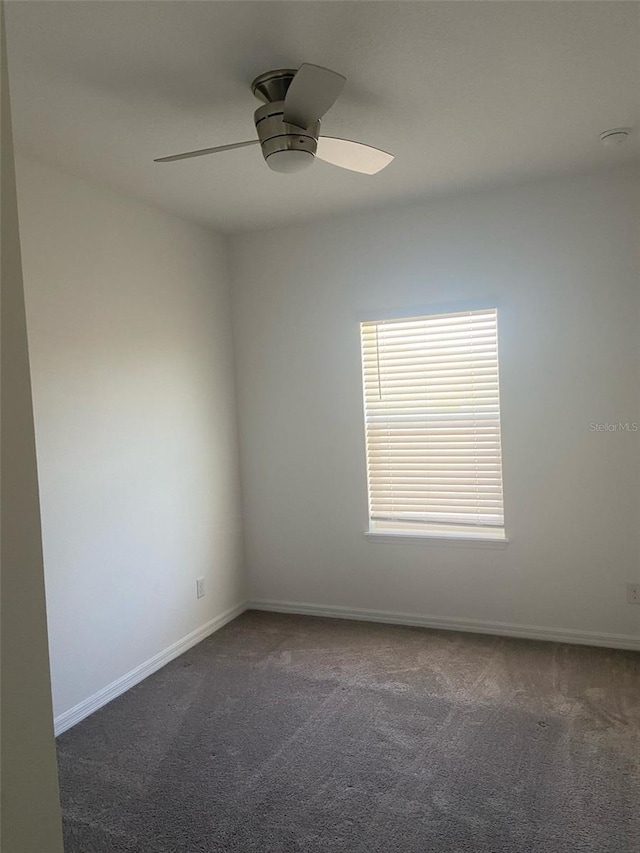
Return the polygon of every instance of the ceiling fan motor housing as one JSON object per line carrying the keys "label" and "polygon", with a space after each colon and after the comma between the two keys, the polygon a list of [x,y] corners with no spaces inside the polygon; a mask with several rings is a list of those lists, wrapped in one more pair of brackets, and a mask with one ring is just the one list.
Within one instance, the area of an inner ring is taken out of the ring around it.
{"label": "ceiling fan motor housing", "polygon": [[264,159],[272,170],[282,173],[290,173],[299,171],[311,165],[316,153],[320,128],[320,121],[315,122],[307,128],[301,128],[284,121],[284,99],[296,71],[288,69],[267,72],[254,80],[252,86],[253,94],[265,103],[255,111],[254,120]]}

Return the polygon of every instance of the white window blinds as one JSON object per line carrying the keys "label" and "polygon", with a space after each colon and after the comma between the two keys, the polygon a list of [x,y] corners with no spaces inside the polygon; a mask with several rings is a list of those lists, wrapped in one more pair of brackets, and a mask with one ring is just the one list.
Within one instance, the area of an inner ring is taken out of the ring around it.
{"label": "white window blinds", "polygon": [[362,323],[361,328],[370,521],[371,530],[504,538],[496,309],[483,310]]}

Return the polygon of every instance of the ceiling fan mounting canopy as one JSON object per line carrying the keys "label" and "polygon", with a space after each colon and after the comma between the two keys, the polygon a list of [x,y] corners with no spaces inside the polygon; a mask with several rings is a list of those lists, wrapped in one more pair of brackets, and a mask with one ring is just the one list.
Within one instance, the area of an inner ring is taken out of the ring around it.
{"label": "ceiling fan mounting canopy", "polygon": [[297,72],[297,69],[281,69],[266,72],[255,78],[251,85],[252,92],[254,96],[266,104],[278,101],[283,101],[285,97],[290,84]]}
{"label": "ceiling fan mounting canopy", "polygon": [[156,162],[175,161],[248,146],[259,143],[265,160],[272,171],[288,173],[297,172],[311,165],[316,157],[346,169],[367,174],[375,174],[391,162],[394,156],[375,148],[349,140],[320,136],[320,121],[340,95],[346,81],[344,76],[321,66],[305,63],[298,69],[275,69],[256,77],[251,85],[252,93],[264,103],[255,111],[254,118],[258,139],[210,148],[159,158]]}

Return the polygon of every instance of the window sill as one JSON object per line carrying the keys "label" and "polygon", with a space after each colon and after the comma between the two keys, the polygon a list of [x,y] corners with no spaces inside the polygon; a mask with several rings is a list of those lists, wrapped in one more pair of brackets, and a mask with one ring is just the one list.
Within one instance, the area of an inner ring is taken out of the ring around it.
{"label": "window sill", "polygon": [[437,546],[470,547],[494,549],[504,549],[510,541],[507,537],[495,537],[471,533],[465,534],[438,532],[423,533],[401,532],[377,530],[364,531],[364,538],[372,544],[415,544]]}

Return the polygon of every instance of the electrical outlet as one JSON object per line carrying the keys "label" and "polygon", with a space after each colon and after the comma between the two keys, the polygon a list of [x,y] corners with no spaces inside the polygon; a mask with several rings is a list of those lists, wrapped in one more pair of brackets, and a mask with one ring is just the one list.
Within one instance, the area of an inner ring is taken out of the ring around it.
{"label": "electrical outlet", "polygon": [[627,603],[632,604],[640,604],[640,584],[627,583]]}
{"label": "electrical outlet", "polygon": [[205,581],[204,577],[199,577],[196,582],[196,586],[197,598],[200,599],[205,596]]}

